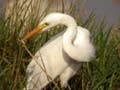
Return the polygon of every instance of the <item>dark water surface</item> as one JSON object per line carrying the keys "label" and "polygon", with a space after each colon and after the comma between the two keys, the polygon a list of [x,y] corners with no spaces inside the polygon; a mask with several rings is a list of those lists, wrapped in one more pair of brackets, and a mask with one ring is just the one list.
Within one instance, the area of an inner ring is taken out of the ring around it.
{"label": "dark water surface", "polygon": [[[81,0],[82,4],[81,2],[82,7],[85,7],[87,12],[87,13],[94,12],[96,15],[97,20],[99,20],[103,17],[105,16],[106,18],[106,22],[108,25],[115,24],[119,21],[120,21],[120,3],[119,3],[115,1],[120,1],[120,0]],[[0,9],[3,5],[4,6],[6,0],[0,0]],[[1,10],[0,14],[2,12]]]}
{"label": "dark water surface", "polygon": [[87,8],[89,12],[94,11],[96,15],[98,20],[104,16],[105,16],[107,20],[106,20],[108,24],[116,24],[119,20],[120,22],[120,3],[115,2],[115,0],[86,0],[85,5]]}

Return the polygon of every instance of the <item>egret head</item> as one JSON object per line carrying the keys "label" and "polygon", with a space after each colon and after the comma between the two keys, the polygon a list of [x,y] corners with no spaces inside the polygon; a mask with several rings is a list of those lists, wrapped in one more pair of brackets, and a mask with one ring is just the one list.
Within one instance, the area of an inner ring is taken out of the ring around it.
{"label": "egret head", "polygon": [[28,39],[36,34],[41,31],[45,31],[52,27],[53,27],[59,24],[62,24],[68,27],[73,27],[77,26],[76,22],[75,22],[74,18],[73,18],[70,16],[66,14],[58,13],[50,13],[52,14],[48,14],[41,22],[36,28],[22,39],[24,41]]}
{"label": "egret head", "polygon": [[40,26],[46,24],[47,24],[47,27],[42,30],[43,31],[44,31],[59,24],[63,24],[63,18],[64,20],[63,14],[58,13],[60,14],[56,13],[51,13],[53,14],[48,14],[41,22],[39,25]]}
{"label": "egret head", "polygon": [[45,29],[41,31],[45,31],[45,30],[60,24],[64,25],[68,27],[72,26],[76,26],[76,22],[75,22],[74,18],[66,14],[60,13],[52,13],[50,14],[49,14],[43,19],[39,25],[40,26],[44,24],[48,24],[49,25],[45,28],[43,28]]}

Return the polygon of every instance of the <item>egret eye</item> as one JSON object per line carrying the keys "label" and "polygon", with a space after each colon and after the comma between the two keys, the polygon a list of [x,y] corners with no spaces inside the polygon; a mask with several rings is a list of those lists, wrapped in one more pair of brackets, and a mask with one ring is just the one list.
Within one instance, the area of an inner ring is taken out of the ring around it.
{"label": "egret eye", "polygon": [[50,24],[46,22],[47,23],[43,23],[47,26]]}

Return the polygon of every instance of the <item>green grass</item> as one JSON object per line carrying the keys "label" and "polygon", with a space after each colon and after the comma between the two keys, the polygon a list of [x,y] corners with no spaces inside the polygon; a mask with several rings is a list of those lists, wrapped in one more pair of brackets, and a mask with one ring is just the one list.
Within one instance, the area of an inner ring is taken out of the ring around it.
{"label": "green grass", "polygon": [[[78,72],[69,82],[69,87],[65,90],[115,90],[119,90],[120,88],[120,58],[119,54],[120,54],[117,48],[120,43],[120,37],[111,38],[111,33],[113,29],[114,28],[110,27],[106,29],[106,26],[104,22],[104,19],[99,22],[96,22],[95,17],[96,16],[92,13],[84,22],[81,18],[82,17],[77,17],[76,19],[78,23],[78,25],[88,28],[91,32],[91,38],[96,48],[96,59],[93,61],[89,63],[83,63],[83,67]],[[28,31],[33,29],[43,17],[39,17],[37,14],[33,14],[29,13],[30,15],[26,17],[22,17],[22,15],[26,15],[26,14],[28,10],[22,11],[25,4],[25,2],[20,5],[18,4],[20,3],[15,3],[14,7],[16,7],[13,12],[10,13],[13,13],[9,15],[8,18],[4,19],[0,16],[0,90],[23,90],[21,89],[25,87],[26,80],[25,73],[26,68],[30,61],[31,57],[25,49],[20,41],[19,41]],[[37,50],[47,41],[53,36],[61,31],[65,27],[59,27],[51,28],[56,30],[53,30],[48,33],[48,32],[43,33],[36,36],[29,40],[26,44],[27,47],[30,51],[34,55]],[[78,16],[78,11],[75,15],[76,1],[75,4],[71,4],[71,6],[69,10],[68,9],[68,13],[75,17]],[[49,90],[58,90],[62,88],[58,84],[58,88],[53,85],[54,84],[49,84],[47,88]],[[43,16],[45,15],[49,12],[48,8],[51,6],[47,6],[49,7],[44,11]],[[20,35],[21,31],[22,30],[24,31],[23,35]],[[64,12],[64,6],[63,4],[62,10],[61,12]],[[17,5],[19,5],[20,6],[18,8]],[[20,13],[18,12],[22,12],[22,14]]]}

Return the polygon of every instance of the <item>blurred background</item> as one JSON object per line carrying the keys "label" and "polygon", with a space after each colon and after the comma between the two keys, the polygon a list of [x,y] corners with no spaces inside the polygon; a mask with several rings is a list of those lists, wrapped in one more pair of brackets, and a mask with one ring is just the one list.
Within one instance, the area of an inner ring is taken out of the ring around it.
{"label": "blurred background", "polygon": [[[92,12],[94,12],[96,14],[96,18],[98,21],[102,18],[105,17],[106,21],[106,24],[110,25],[115,24],[119,23],[117,22],[120,21],[120,0],[80,0],[80,3],[76,4],[78,5],[77,7],[79,11],[80,8],[83,13],[83,17],[85,17],[85,15],[87,16]],[[3,9],[2,7],[5,7],[7,0],[0,0],[0,8]],[[63,0],[67,2],[68,3],[65,3],[69,5],[72,1],[73,0]],[[4,14],[4,10],[3,10],[1,11],[0,12],[3,16]],[[48,0],[44,0],[45,3],[46,2]],[[58,0],[57,0],[57,2],[61,2]],[[66,4],[65,7],[67,6]],[[8,0],[10,1],[12,0]],[[55,6],[54,8],[56,8]]]}

